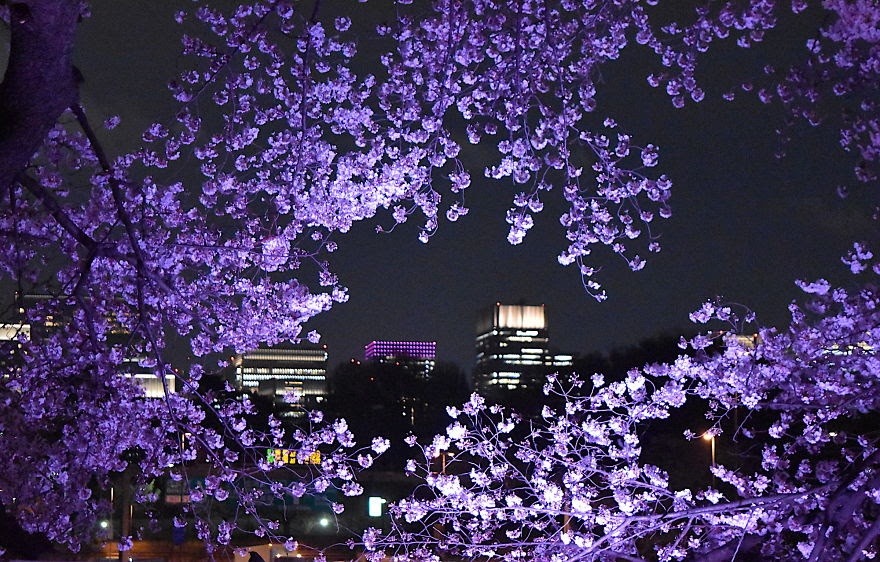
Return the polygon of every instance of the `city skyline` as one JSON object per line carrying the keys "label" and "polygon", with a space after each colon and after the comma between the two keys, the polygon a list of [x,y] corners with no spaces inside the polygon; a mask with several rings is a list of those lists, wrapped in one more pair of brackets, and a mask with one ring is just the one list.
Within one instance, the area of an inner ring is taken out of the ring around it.
{"label": "city skyline", "polygon": [[[376,226],[395,226],[389,211],[381,210],[374,219],[355,224],[347,234],[333,238],[339,249],[331,255],[331,267],[350,297],[307,323],[301,336],[316,329],[329,347],[331,366],[360,355],[363,344],[377,338],[437,340],[439,355],[469,370],[473,365],[472,325],[477,311],[495,301],[545,303],[559,348],[586,352],[607,350],[664,334],[688,333],[696,330],[687,317],[706,300],[718,297],[753,308],[762,324],[786,325],[788,303],[800,294],[794,280],[824,278],[832,282],[845,279],[849,269],[840,262],[855,237],[872,231],[870,191],[853,184],[851,155],[827,147],[839,144],[834,128],[793,130],[790,154],[779,160],[774,155],[781,150],[775,131],[782,118],[748,95],[729,103],[721,98],[722,89],[739,87],[730,78],[731,66],[743,62],[734,48],[723,64],[703,69],[706,81],[719,86],[700,103],[675,110],[664,92],[651,88],[643,78],[652,71],[646,60],[631,55],[604,70],[610,87],[599,94],[599,105],[625,129],[638,132],[639,140],[659,145],[661,170],[672,179],[672,217],[651,229],[664,245],[660,254],[642,253],[648,264],[635,274],[617,255],[597,252],[593,257],[599,279],[608,289],[608,301],[598,303],[584,291],[578,271],[558,265],[557,256],[566,246],[565,231],[557,219],[567,209],[560,192],[550,192],[532,228],[519,246],[506,244],[509,225],[504,221],[516,187],[475,174],[466,195],[470,212],[453,223],[443,221],[427,245],[419,241],[416,221],[396,225],[392,233],[376,234]],[[152,77],[167,75],[177,56],[177,29],[167,25],[177,8],[175,3],[126,6],[104,1],[95,4],[92,17],[83,21],[77,65],[89,79],[81,87],[82,102],[98,114],[127,116],[112,134],[112,142],[139,135],[150,123],[150,116],[171,103],[164,83]],[[812,34],[810,25],[768,39],[756,49],[783,59]],[[126,58],[90,57],[114,43],[134,43]],[[760,76],[762,69],[744,66],[739,73],[745,78]],[[835,186],[851,186],[845,199],[834,196]]]}

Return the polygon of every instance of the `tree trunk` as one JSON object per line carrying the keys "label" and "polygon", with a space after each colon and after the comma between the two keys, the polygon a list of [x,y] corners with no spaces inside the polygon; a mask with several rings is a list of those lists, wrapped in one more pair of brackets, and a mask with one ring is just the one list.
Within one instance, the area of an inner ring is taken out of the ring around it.
{"label": "tree trunk", "polygon": [[14,0],[9,2],[11,15],[10,20],[11,35],[8,67],[0,88],[0,194],[5,194],[36,153],[52,127],[66,108],[77,100],[77,81],[72,61],[75,33],[80,11],[79,2],[75,0]]}

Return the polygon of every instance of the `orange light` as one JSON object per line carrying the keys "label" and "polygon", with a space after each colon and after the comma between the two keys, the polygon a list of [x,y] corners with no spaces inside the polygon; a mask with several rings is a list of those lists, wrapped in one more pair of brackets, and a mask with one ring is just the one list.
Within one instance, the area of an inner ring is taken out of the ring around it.
{"label": "orange light", "polygon": [[711,441],[713,438],[714,440],[714,435],[708,432],[707,432],[702,435],[702,438],[708,441]]}

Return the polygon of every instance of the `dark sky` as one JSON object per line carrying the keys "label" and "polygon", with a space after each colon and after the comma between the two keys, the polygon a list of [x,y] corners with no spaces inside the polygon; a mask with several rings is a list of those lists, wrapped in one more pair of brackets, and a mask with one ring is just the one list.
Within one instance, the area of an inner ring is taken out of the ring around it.
{"label": "dark sky", "polygon": [[[687,315],[705,299],[717,296],[751,306],[765,324],[780,325],[787,321],[786,304],[796,297],[795,278],[846,279],[846,270],[839,259],[853,240],[869,232],[873,192],[856,186],[851,177],[852,156],[840,150],[833,126],[808,130],[798,127],[787,158],[778,161],[772,156],[778,145],[773,129],[781,123],[781,110],[742,96],[734,104],[718,100],[719,93],[758,74],[764,56],[779,64],[794,60],[819,19],[809,16],[792,31],[771,35],[767,44],[754,52],[728,48],[716,52],[706,72],[708,101],[675,111],[664,92],[648,88],[644,78],[656,62],[639,47],[604,71],[605,83],[598,110],[616,118],[638,143],[653,142],[661,147],[660,168],[673,179],[673,218],[654,224],[664,247],[641,272],[632,273],[618,257],[598,256],[609,299],[600,304],[586,294],[574,269],[560,267],[555,258],[565,242],[558,217],[562,209],[562,193],[554,190],[522,246],[507,245],[505,214],[516,188],[485,178],[477,170],[467,196],[472,212],[455,223],[445,223],[427,246],[418,242],[415,221],[385,235],[374,234],[375,222],[364,223],[341,239],[333,266],[350,290],[351,299],[310,323],[330,347],[332,363],[362,354],[363,345],[374,339],[437,340],[439,359],[455,361],[469,371],[473,363],[474,323],[478,310],[497,301],[543,303],[548,311],[552,344],[569,352],[586,352],[637,343],[642,338],[691,330]],[[164,84],[178,66],[178,28],[170,19],[178,2],[128,2],[94,0],[92,17],[80,27],[77,62],[85,78],[82,97],[94,119],[120,113],[127,123],[114,136],[138,131],[155,118],[164,119],[174,107]],[[834,194],[837,184],[853,185],[853,194],[843,201]]]}

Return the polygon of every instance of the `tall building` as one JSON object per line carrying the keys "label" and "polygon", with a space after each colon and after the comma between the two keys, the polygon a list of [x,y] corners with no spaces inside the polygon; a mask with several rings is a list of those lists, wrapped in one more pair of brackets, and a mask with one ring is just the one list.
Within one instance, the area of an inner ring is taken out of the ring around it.
{"label": "tall building", "polygon": [[489,395],[508,390],[539,390],[544,383],[546,375],[556,369],[571,366],[573,361],[573,355],[555,354],[550,350],[547,322],[544,305],[507,305],[496,303],[479,314],[477,325],[476,348],[477,359],[474,378],[476,391]]}
{"label": "tall building", "polygon": [[310,408],[318,405],[325,400],[328,394],[326,373],[327,369],[328,354],[326,345],[285,343],[269,347],[262,347],[237,357],[235,361],[237,383],[242,388],[266,396],[273,397],[277,405],[286,403],[285,396],[292,392],[296,398],[296,403]]}
{"label": "tall building", "polygon": [[400,365],[419,376],[426,377],[430,374],[434,367],[436,359],[436,342],[414,341],[373,341],[365,346],[364,357],[366,361],[372,361]]}

